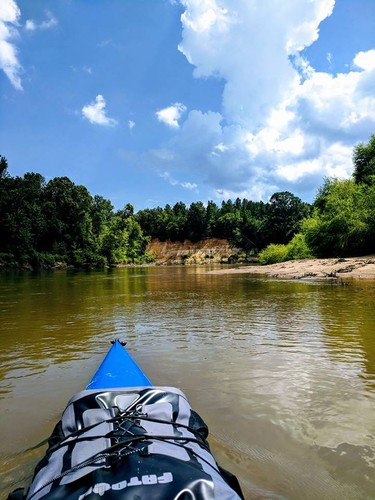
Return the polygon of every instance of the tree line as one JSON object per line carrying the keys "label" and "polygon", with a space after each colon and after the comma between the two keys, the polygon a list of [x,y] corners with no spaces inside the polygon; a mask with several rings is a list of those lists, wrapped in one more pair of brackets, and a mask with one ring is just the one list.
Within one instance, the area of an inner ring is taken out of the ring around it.
{"label": "tree line", "polygon": [[227,200],[218,205],[212,201],[193,203],[188,207],[180,201],[174,205],[141,210],[135,213],[131,204],[126,204],[122,210],[115,210],[110,201],[98,195],[92,196],[85,186],[74,184],[68,177],[57,177],[47,182],[39,173],[27,173],[22,177],[11,177],[6,158],[0,155],[0,261],[4,263],[30,264],[34,267],[51,265],[60,261],[77,266],[102,266],[120,263],[144,263],[153,259],[147,252],[149,239],[180,241],[189,240],[194,242],[209,238],[225,238],[249,255],[259,255],[261,262],[266,263],[295,258],[357,255],[375,252],[375,135],[371,135],[369,143],[356,145],[353,154],[354,171],[352,179],[343,180],[327,177],[318,192],[312,206],[287,191],[275,193],[267,203],[245,199]]}
{"label": "tree line", "polygon": [[229,240],[232,244],[244,250],[250,254],[256,254],[270,242],[282,244],[288,242],[299,229],[301,221],[311,213],[311,206],[289,192],[276,192],[267,203],[238,198],[234,201],[230,200],[222,202],[220,206],[209,200],[206,205],[201,202],[194,202],[188,208],[183,202],[178,202],[172,207],[168,204],[163,208],[146,209],[137,212],[136,219],[147,236],[161,240],[181,241],[188,240],[194,242],[210,238],[220,238]]}
{"label": "tree line", "polygon": [[20,265],[29,264],[34,268],[51,266],[58,262],[62,262],[76,266],[102,267],[107,264],[124,263],[142,263],[148,260],[146,249],[149,239],[143,232],[134,215],[133,207],[129,204],[121,210],[115,211],[110,201],[98,195],[91,196],[87,188],[81,185],[75,185],[68,177],[57,177],[47,182],[39,173],[27,173],[22,177],[9,176],[7,159],[0,155],[0,260],[6,265],[16,264]]}

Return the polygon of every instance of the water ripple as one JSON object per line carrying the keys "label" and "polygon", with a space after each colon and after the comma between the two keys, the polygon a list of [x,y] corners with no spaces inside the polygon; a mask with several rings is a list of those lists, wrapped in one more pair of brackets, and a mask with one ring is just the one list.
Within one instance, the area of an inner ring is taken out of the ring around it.
{"label": "water ripple", "polygon": [[[155,383],[180,385],[209,423],[220,453],[229,458],[228,468],[237,473],[242,481],[258,491],[271,491],[274,498],[368,498],[374,471],[375,427],[375,296],[372,285],[360,283],[341,288],[324,282],[277,281],[238,275],[228,276],[206,275],[191,268],[141,268],[72,275],[61,273],[12,283],[0,281],[0,306],[2,317],[0,328],[0,409],[2,420],[3,461],[9,460],[16,466],[27,442],[31,447],[35,438],[43,439],[47,428],[52,428],[67,398],[85,385],[106,351],[111,339],[118,337],[128,341],[129,350]],[[23,419],[22,408],[29,408],[29,418]],[[15,421],[20,432],[16,437],[13,431]],[[349,464],[355,474],[349,473]]]}

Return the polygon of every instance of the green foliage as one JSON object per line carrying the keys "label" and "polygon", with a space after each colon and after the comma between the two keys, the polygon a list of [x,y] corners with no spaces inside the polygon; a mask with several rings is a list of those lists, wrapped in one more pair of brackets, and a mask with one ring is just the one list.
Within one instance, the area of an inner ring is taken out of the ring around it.
{"label": "green foliage", "polygon": [[327,179],[317,196],[313,215],[302,222],[302,232],[305,236],[306,242],[315,254],[322,257],[356,255],[373,251],[373,243],[374,239],[373,224],[375,212],[375,188],[361,184],[357,184],[352,180]]}
{"label": "green foliage", "polygon": [[272,264],[282,262],[288,260],[288,250],[286,245],[280,244],[269,244],[264,250],[259,253],[259,262],[263,265]]}
{"label": "green foliage", "polygon": [[191,203],[187,214],[186,225],[188,229],[188,239],[194,242],[202,240],[206,238],[207,236],[206,213],[206,209],[202,202]]}
{"label": "green foliage", "polygon": [[370,186],[375,184],[375,134],[370,136],[368,144],[361,143],[354,148],[353,159],[354,167],[354,171],[353,175],[354,179],[357,184],[365,184]]}
{"label": "green foliage", "polygon": [[144,235],[134,216],[134,208],[129,204],[115,214],[111,203],[100,196],[92,197],[84,186],[76,185],[66,177],[59,177],[52,179],[46,184],[42,176],[35,173],[28,173],[22,177],[12,177],[8,174],[6,159],[0,156],[0,252],[3,256],[3,266],[12,261],[24,265],[30,265],[34,268],[46,268],[53,267],[55,262],[63,262],[79,267],[102,267],[108,263],[127,262],[125,263],[142,262],[151,258],[145,253],[149,238]]}
{"label": "green foliage", "polygon": [[15,264],[15,260],[13,254],[9,253],[0,253],[0,268],[4,267],[7,268],[8,266],[12,266]]}
{"label": "green foliage", "polygon": [[34,254],[34,258],[33,267],[39,268],[43,267],[44,268],[52,268],[58,263],[64,264],[68,261],[67,256],[66,256],[44,252],[45,253],[37,252]]}
{"label": "green foliage", "polygon": [[270,199],[270,209],[267,218],[267,229],[269,233],[269,238],[271,242],[286,244],[299,230],[301,220],[308,216],[310,212],[310,206],[291,193],[286,191],[275,193]]}
{"label": "green foliage", "polygon": [[67,253],[76,262],[76,254],[78,249],[88,248],[93,251],[95,247],[93,233],[92,218],[93,200],[87,189],[83,186],[76,185],[66,177],[57,177],[48,182],[43,191],[43,206],[46,222],[46,228],[43,241],[44,248],[54,253]]}
{"label": "green foliage", "polygon": [[264,250],[259,253],[259,261],[262,265],[271,264],[282,262],[289,260],[313,258],[313,254],[308,246],[304,235],[298,232],[287,245],[279,244],[269,244]]}
{"label": "green foliage", "polygon": [[234,241],[238,238],[241,231],[242,218],[240,212],[237,210],[232,212],[226,212],[217,219],[216,225],[218,233],[223,238]]}
{"label": "green foliage", "polygon": [[305,235],[301,233],[297,233],[287,245],[287,260],[304,259],[314,258],[314,256],[306,241]]}
{"label": "green foliage", "polygon": [[146,248],[150,238],[144,236],[140,226],[128,210],[123,211],[118,211],[113,217],[110,224],[106,229],[102,239],[101,253],[105,256],[109,264],[124,263],[141,263],[149,259],[149,256],[146,256]]}
{"label": "green foliage", "polygon": [[34,249],[38,245],[40,237],[45,225],[45,218],[41,208],[41,198],[44,185],[44,179],[40,174],[28,173],[23,178],[19,177],[12,177],[7,175],[0,177],[0,232],[1,236],[0,247],[0,251],[10,253],[17,259],[28,254],[30,249]]}
{"label": "green foliage", "polygon": [[4,157],[0,155],[0,178],[4,178],[8,176],[8,172],[7,171],[8,167],[8,163],[5,157]]}
{"label": "green foliage", "polygon": [[178,203],[172,208],[168,205],[162,208],[140,210],[135,216],[144,233],[152,238],[157,238],[161,240],[182,241],[187,240],[196,241],[208,238],[218,238],[227,239],[236,246],[245,250],[247,254],[253,254],[270,243],[287,242],[298,231],[301,220],[310,213],[311,207],[289,192],[274,193],[269,203],[259,202],[243,199],[223,201],[219,208],[213,201],[209,201],[206,206],[200,202],[192,203],[188,209],[183,203]]}

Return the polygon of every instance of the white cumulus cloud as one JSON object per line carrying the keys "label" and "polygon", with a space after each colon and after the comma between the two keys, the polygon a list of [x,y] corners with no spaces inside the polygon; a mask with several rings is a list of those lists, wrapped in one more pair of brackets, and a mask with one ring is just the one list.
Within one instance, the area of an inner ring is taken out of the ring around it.
{"label": "white cumulus cloud", "polygon": [[194,73],[198,77],[218,76],[226,81],[223,97],[223,110],[225,117],[251,127],[258,126],[277,103],[289,93],[299,79],[289,57],[296,54],[318,38],[318,28],[321,21],[331,14],[335,0],[284,0],[281,5],[279,0],[270,0],[263,2],[257,2],[246,0],[181,0],[186,9],[182,16],[183,38],[178,48],[195,67]]}
{"label": "white cumulus cloud", "polygon": [[44,30],[50,29],[56,26],[57,26],[58,22],[51,12],[47,11],[46,12],[46,20],[43,21],[39,23],[31,19],[27,20],[25,24],[25,29],[29,31]]}
{"label": "white cumulus cloud", "polygon": [[18,60],[17,49],[14,42],[18,37],[18,31],[17,29],[19,25],[20,11],[15,1],[13,0],[1,0],[0,11],[0,67],[4,72],[14,87],[18,90],[22,90],[22,84],[20,75],[22,68]]}
{"label": "white cumulus cloud", "polygon": [[175,104],[160,110],[156,112],[157,119],[161,122],[173,128],[179,128],[179,120],[181,116],[186,110],[186,106],[181,103],[175,103]]}
{"label": "white cumulus cloud", "polygon": [[[326,175],[349,176],[352,170],[352,148],[360,141],[366,141],[375,128],[375,50],[361,51],[348,63],[349,72],[334,74],[316,71],[301,52],[318,39],[320,23],[332,14],[336,0],[269,0],[261,2],[246,0],[181,0],[185,10],[181,18],[183,30],[179,49],[193,66],[194,76],[198,78],[220,78],[224,86],[220,110],[206,112],[191,110],[181,128],[178,122],[180,115],[171,106],[158,118],[179,129],[177,135],[160,149],[164,151],[163,159],[154,151],[155,160],[172,170],[174,166],[186,171],[195,170],[203,182],[209,185],[217,195],[243,193],[265,198],[277,190],[289,190],[311,198]],[[329,61],[333,60],[335,54],[329,54]]]}
{"label": "white cumulus cloud", "polygon": [[357,66],[362,69],[367,70],[371,70],[375,69],[375,49],[374,49],[364,52],[365,51],[360,51],[355,57],[353,62]]}
{"label": "white cumulus cloud", "polygon": [[109,118],[106,113],[106,101],[102,95],[97,95],[95,100],[96,101],[82,107],[82,115],[93,124],[96,124],[106,126],[113,126],[117,125],[117,121],[113,118]]}

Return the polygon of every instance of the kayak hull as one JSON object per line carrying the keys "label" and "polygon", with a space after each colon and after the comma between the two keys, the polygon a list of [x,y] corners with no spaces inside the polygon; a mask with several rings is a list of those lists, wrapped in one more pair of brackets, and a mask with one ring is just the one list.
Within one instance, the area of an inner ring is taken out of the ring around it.
{"label": "kayak hull", "polygon": [[152,386],[153,385],[149,379],[131,357],[117,338],[103,361],[93,376],[86,389],[104,389],[124,387]]}
{"label": "kayak hull", "polygon": [[180,390],[169,387],[155,387],[117,339],[85,389],[71,398],[49,440],[49,446],[45,455],[36,467],[33,479],[25,497],[23,491],[19,489],[9,495],[8,500],[32,500],[85,499],[103,497],[103,500],[130,500],[136,498],[150,498],[161,500],[168,498],[222,499],[231,500],[244,499],[237,478],[219,467],[211,453],[207,440],[208,428],[202,419],[191,407],[186,397]]}

